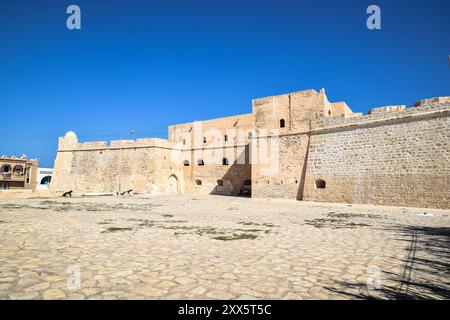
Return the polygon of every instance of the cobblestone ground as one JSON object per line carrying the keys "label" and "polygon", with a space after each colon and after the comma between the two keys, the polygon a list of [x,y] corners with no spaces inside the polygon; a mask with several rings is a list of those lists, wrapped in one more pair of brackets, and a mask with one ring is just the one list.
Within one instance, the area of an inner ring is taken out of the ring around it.
{"label": "cobblestone ground", "polygon": [[383,207],[211,196],[177,195],[121,198],[113,197],[58,199],[0,199],[0,299],[320,299],[353,299],[450,298],[450,240],[450,211],[422,209]]}

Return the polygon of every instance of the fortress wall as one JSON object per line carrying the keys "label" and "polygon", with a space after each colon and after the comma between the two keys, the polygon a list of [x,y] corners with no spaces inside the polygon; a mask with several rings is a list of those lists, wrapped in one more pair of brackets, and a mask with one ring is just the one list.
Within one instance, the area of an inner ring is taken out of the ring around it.
{"label": "fortress wall", "polygon": [[[249,153],[248,148],[249,134],[254,128],[254,114],[243,114],[234,116],[169,126],[169,138],[177,147],[182,148],[182,159],[181,163],[184,180],[184,191],[195,194],[208,194],[235,195],[239,194],[244,181],[251,178],[251,168],[249,162]],[[222,163],[223,158],[228,159],[228,166]],[[205,165],[198,165],[198,160],[203,160]],[[188,166],[183,165],[184,160],[190,161]],[[219,185],[218,180],[222,182],[223,186]],[[183,145],[183,139],[187,141]],[[206,137],[206,142],[202,139]],[[201,180],[201,184],[196,183]],[[227,141],[224,140],[227,135]]]}
{"label": "fortress wall", "polygon": [[345,115],[332,117],[323,117],[315,119],[311,121],[311,130],[316,131],[325,131],[329,128],[335,130],[339,127],[358,126],[365,125],[374,125],[377,121],[379,122],[408,121],[408,118],[426,117],[430,114],[447,113],[449,108],[449,103],[423,103],[422,105],[410,108],[404,109],[400,106],[393,106],[376,108],[372,109],[370,114],[366,115],[358,114]]}
{"label": "fortress wall", "polygon": [[[54,174],[50,187],[52,191],[62,192],[73,190],[78,193],[103,192],[118,192],[120,183],[122,192],[131,189],[135,192],[164,192],[167,186],[167,180],[170,174],[181,175],[182,171],[172,163],[177,162],[182,158],[178,155],[178,159],[172,162],[173,154],[177,155],[181,151],[173,150],[167,142],[161,139],[146,139],[114,141],[108,147],[106,142],[99,142],[77,143],[76,138],[68,137],[61,138],[56,160]],[[182,176],[177,178],[182,181]]]}
{"label": "fortress wall", "polygon": [[[425,103],[421,106],[401,111],[376,112],[370,115],[347,119],[339,117],[323,118],[313,121],[304,190],[304,200],[332,202],[364,203],[383,205],[446,208],[450,208],[450,103]],[[326,182],[325,188],[316,188],[315,181],[320,178]]]}
{"label": "fortress wall", "polygon": [[[255,116],[255,126],[258,131],[277,129],[282,134],[299,131],[303,129],[304,122],[310,120],[328,113],[327,109],[332,107],[332,104],[328,102],[324,90],[321,90],[319,93],[314,90],[308,90],[293,93],[257,99],[252,100],[253,112]],[[280,120],[284,120],[285,124],[284,128],[280,127]]]}
{"label": "fortress wall", "polygon": [[[185,182],[185,191],[190,193],[199,194],[238,195],[241,190],[245,180],[251,180],[251,167],[249,161],[249,149],[248,145],[242,145],[238,146],[231,146],[227,148],[206,148],[187,151],[185,155],[185,159],[189,159],[191,165],[183,167]],[[228,158],[228,165],[222,165],[222,157]],[[204,162],[204,165],[200,166],[197,161],[201,158]],[[223,186],[219,185],[218,180],[222,180]],[[196,181],[201,181],[200,186]]]}
{"label": "fortress wall", "polygon": [[[307,133],[302,134],[288,135],[273,138],[263,137],[253,139],[252,144],[255,144],[252,155],[255,161],[252,167],[252,196],[256,197],[275,198],[302,199],[303,195],[303,191],[302,187],[304,182],[305,158],[307,154],[309,137]],[[266,160],[263,156],[264,152],[268,155]],[[276,144],[279,144],[279,154],[277,151]]]}
{"label": "fortress wall", "polygon": [[[328,111],[338,114],[351,112],[344,102],[335,104],[329,102],[324,91],[307,90],[293,93],[252,100],[257,134],[252,140],[252,196],[256,197],[302,199],[303,195],[303,186],[305,166],[305,158],[307,154],[309,138],[310,121],[319,116],[328,115]],[[280,127],[280,119],[284,120],[285,127]]]}
{"label": "fortress wall", "polygon": [[49,191],[64,192],[71,190],[74,190],[74,183],[72,169],[71,164],[72,166],[73,152],[57,152],[55,161],[54,162],[54,169],[51,181],[49,187]]}
{"label": "fortress wall", "polygon": [[[185,182],[183,168],[181,164],[182,160],[181,152],[180,150],[163,147],[156,147],[150,150],[152,150],[153,159],[151,172],[152,182],[151,188],[146,190],[146,192],[159,193],[176,193],[185,192]],[[175,177],[176,186],[173,188],[170,186],[169,177]]]}
{"label": "fortress wall", "polygon": [[[329,103],[324,91],[307,90],[299,92],[253,100],[253,113],[169,126],[169,139],[145,139],[79,143],[75,134],[70,132],[60,139],[53,178],[49,189],[54,191],[97,192],[117,192],[120,179],[122,192],[130,188],[137,192],[153,193],[166,192],[186,192],[196,194],[239,195],[251,182],[252,196],[306,200],[445,208],[449,208],[450,170],[450,96],[422,100],[411,109],[402,105],[374,108],[366,115],[352,112],[344,102]],[[325,183],[325,188],[317,188],[319,178]],[[284,119],[285,127],[280,129],[280,119]],[[228,164],[222,164],[223,157],[228,160]],[[200,159],[204,161],[204,165],[197,164]]]}
{"label": "fortress wall", "polygon": [[151,188],[153,182],[154,170],[152,163],[154,162],[152,149],[127,149],[81,150],[75,151],[59,152],[55,164],[55,171],[59,171],[64,166],[65,177],[64,181],[55,176],[51,183],[51,189],[58,191],[64,191],[73,190],[78,193],[99,192],[117,192],[119,188],[119,177],[121,184],[121,191],[132,189],[141,192]]}
{"label": "fortress wall", "polygon": [[[222,147],[225,145],[230,145],[248,143],[248,132],[254,130],[254,118],[253,114],[243,114],[239,115],[203,121],[199,121],[169,126],[168,130],[169,142],[175,142],[177,146],[187,149],[215,146]],[[207,142],[203,144],[203,137],[207,137]],[[224,141],[224,136],[228,135],[228,141]],[[186,139],[186,144],[181,143]],[[241,137],[238,136],[239,133]]]}

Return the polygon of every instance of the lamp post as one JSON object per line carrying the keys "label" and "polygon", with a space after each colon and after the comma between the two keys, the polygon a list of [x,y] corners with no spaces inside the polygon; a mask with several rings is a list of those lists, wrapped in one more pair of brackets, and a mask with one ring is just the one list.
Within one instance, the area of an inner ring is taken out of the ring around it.
{"label": "lamp post", "polygon": [[[119,182],[118,195],[122,194],[121,193],[121,183],[122,167],[122,163],[120,155],[119,156]],[[125,134],[120,137],[120,140],[122,140],[126,137],[130,135],[132,135],[136,133],[137,132],[133,130]]]}

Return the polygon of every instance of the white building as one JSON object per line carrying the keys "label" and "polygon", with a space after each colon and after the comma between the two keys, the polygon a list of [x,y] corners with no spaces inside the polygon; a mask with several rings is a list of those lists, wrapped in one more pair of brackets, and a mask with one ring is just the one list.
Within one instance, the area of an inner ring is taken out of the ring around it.
{"label": "white building", "polygon": [[37,184],[37,189],[39,190],[43,190],[48,189],[49,184],[51,180],[53,173],[53,168],[38,168],[38,173],[36,182]]}

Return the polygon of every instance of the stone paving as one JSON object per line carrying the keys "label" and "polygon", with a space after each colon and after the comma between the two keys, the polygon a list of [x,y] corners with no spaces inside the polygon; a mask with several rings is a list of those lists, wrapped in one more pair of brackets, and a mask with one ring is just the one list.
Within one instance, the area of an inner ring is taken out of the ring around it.
{"label": "stone paving", "polygon": [[0,299],[366,299],[370,298],[397,299],[450,298],[450,210],[441,210],[302,202],[287,200],[252,199],[231,197],[179,195],[79,198],[65,199],[0,199]]}

